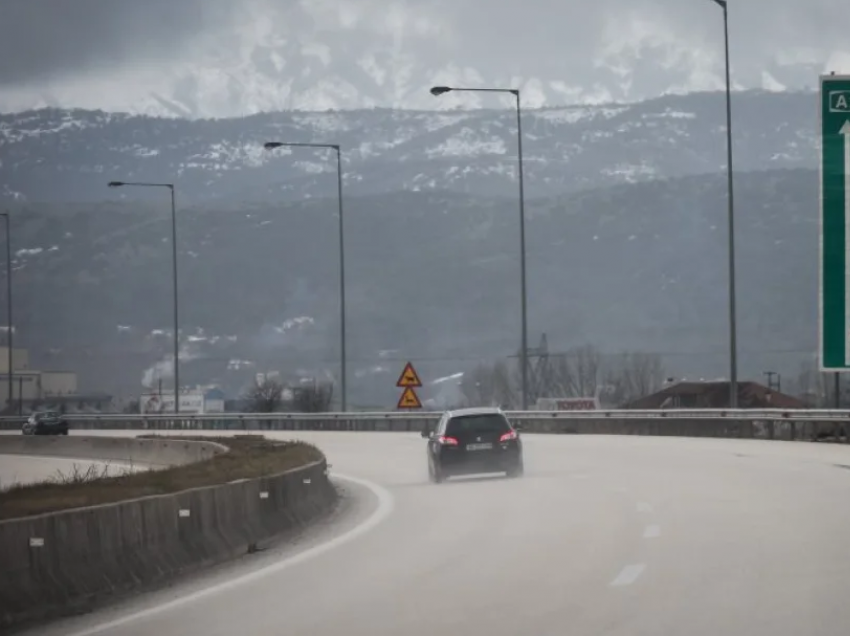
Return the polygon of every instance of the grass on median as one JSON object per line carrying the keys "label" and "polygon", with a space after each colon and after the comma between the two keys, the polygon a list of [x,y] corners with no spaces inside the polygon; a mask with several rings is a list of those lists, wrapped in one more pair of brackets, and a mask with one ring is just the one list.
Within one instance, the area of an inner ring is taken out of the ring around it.
{"label": "grass on median", "polygon": [[214,442],[227,446],[231,451],[201,462],[170,468],[106,476],[98,471],[77,471],[72,479],[62,476],[45,482],[13,486],[0,493],[0,520],[16,518],[69,509],[117,502],[140,497],[173,493],[192,488],[222,484],[237,480],[269,476],[319,460],[324,456],[319,449],[305,442],[275,441],[256,435],[248,435],[229,437],[176,437],[147,435],[139,437],[148,438],[205,441]]}

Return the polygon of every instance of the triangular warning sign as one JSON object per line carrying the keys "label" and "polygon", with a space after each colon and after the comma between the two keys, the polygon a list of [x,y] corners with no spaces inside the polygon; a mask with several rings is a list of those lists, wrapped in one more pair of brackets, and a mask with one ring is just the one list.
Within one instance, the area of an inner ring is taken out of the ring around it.
{"label": "triangular warning sign", "polygon": [[397,408],[402,409],[411,409],[422,408],[422,405],[414,389],[410,387],[406,387],[397,404]]}
{"label": "triangular warning sign", "polygon": [[412,387],[421,387],[422,385],[419,377],[412,364],[408,361],[397,381],[397,387],[401,388]]}

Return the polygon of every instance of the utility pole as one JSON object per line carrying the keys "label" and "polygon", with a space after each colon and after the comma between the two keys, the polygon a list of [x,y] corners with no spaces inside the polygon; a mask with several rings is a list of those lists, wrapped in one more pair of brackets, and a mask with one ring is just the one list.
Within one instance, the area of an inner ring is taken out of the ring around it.
{"label": "utility pole", "polygon": [[728,5],[727,0],[713,0],[723,11],[725,61],[726,107],[727,190],[728,256],[729,339],[730,357],[730,394],[729,398],[730,408],[738,408],[737,340],[736,294],[735,238],[734,227],[733,160],[732,136],[731,95]]}
{"label": "utility pole", "polygon": [[838,410],[840,407],[840,389],[841,391],[840,382],[840,373],[836,372],[832,375],[834,375],[834,407]]}
{"label": "utility pole", "polygon": [[[778,372],[772,371],[764,371],[763,373],[767,378],[767,382],[768,388],[772,391],[781,392],[781,376]],[[773,380],[774,376],[777,378],[775,384]]]}
{"label": "utility pole", "polygon": [[346,305],[346,282],[344,227],[343,202],[343,167],[341,157],[341,148],[340,144],[271,141],[264,144],[264,149],[271,150],[283,147],[292,148],[305,148],[328,149],[336,151],[338,219],[339,271],[340,349],[340,398],[342,412],[347,412],[347,384]]}
{"label": "utility pole", "polygon": [[6,292],[7,300],[7,337],[6,344],[8,349],[7,354],[8,391],[7,400],[7,405],[10,415],[13,411],[14,365],[14,331],[12,305],[12,264],[11,241],[11,228],[10,213],[7,211],[0,214],[5,219],[6,261],[7,288]]}
{"label": "utility pole", "polygon": [[520,354],[521,362],[521,404],[523,412],[529,409],[528,349],[527,299],[526,251],[526,225],[522,133],[522,115],[520,90],[512,88],[464,88],[444,86],[433,86],[430,91],[432,95],[439,96],[452,91],[457,91],[512,94],[516,101],[518,176],[519,198],[520,278],[521,336]]}

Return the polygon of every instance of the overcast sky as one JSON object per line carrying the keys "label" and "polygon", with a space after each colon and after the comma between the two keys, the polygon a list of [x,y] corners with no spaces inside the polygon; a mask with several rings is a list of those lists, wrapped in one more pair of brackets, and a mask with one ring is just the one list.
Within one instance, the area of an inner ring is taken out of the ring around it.
{"label": "overcast sky", "polygon": [[[33,105],[41,100],[76,101],[90,107],[96,99],[91,92],[102,92],[105,106],[120,102],[121,94],[138,96],[148,89],[170,98],[183,93],[187,78],[210,85],[204,74],[224,67],[244,85],[257,58],[252,45],[281,46],[283,58],[293,61],[291,43],[297,40],[302,48],[312,42],[327,48],[331,57],[358,57],[378,46],[396,56],[387,73],[402,74],[398,60],[415,60],[415,72],[438,71],[449,65],[475,69],[485,79],[499,77],[561,79],[591,90],[600,66],[625,72],[638,53],[651,45],[665,54],[648,59],[657,78],[646,78],[647,68],[641,70],[643,93],[664,90],[665,75],[686,67],[693,76],[716,74],[722,61],[722,13],[713,0],[343,0],[1,0],[0,5],[0,94],[0,109]],[[850,72],[850,39],[847,35],[847,0],[729,0],[733,57],[737,80],[742,86],[758,83],[761,70],[792,62],[807,63],[812,85],[818,73],[827,69]],[[805,83],[800,76],[778,78],[782,85]],[[248,102],[235,100],[232,109],[249,108]],[[289,68],[278,79],[298,74],[297,69]],[[378,93],[373,100],[396,100]]]}

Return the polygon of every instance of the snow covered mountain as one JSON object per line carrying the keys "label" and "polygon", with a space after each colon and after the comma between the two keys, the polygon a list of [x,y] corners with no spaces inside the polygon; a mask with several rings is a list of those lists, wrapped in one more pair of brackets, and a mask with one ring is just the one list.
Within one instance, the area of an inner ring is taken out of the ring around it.
{"label": "snow covered mountain", "polygon": [[[417,360],[420,372],[436,379],[483,361],[514,354],[517,346],[516,122],[510,110],[440,112],[373,110],[326,113],[288,112],[220,120],[192,120],[48,109],[0,117],[0,203],[12,213],[16,306],[20,339],[44,368],[79,368],[86,388],[137,392],[140,378],[169,354],[170,218],[162,193],[107,189],[109,180],[172,181],[177,184],[182,339],[187,351],[187,382],[221,382],[235,392],[254,372],[284,367],[324,374],[336,372],[338,274],[335,165],[326,151],[267,152],[260,147],[267,139],[341,143],[345,160],[347,285],[352,399],[370,405],[393,399],[394,360],[380,352]],[[609,352],[640,348],[663,353],[671,373],[722,375],[726,353],[724,121],[723,94],[707,93],[661,98],[640,104],[528,110],[524,116],[528,229],[529,316],[533,339],[546,332],[554,349],[589,343]],[[816,97],[809,93],[747,92],[734,97],[742,375],[769,368],[793,374],[815,347],[817,255]]]}
{"label": "snow covered mountain", "polygon": [[[175,181],[181,201],[298,199],[335,194],[335,163],[326,151],[294,150],[263,151],[262,142],[270,140],[340,144],[343,149],[346,196],[402,191],[454,191],[492,195],[516,196],[516,116],[509,110],[432,112],[378,109],[337,112],[282,112],[219,120],[155,118],[93,111],[47,109],[0,116],[0,201],[97,201],[118,195],[105,190],[107,180]],[[701,93],[684,96],[668,96],[637,104],[530,109],[523,113],[525,170],[528,197],[543,196],[581,189],[715,172],[725,165],[725,114],[723,93]],[[735,168],[741,171],[816,166],[816,97],[810,93],[747,92],[734,96]]]}
{"label": "snow covered mountain", "polygon": [[[533,344],[546,332],[553,352],[588,343],[610,354],[635,349],[663,354],[668,373],[681,377],[717,377],[725,373],[727,346],[725,178],[719,174],[617,186],[527,201],[529,329]],[[350,398],[355,405],[394,404],[396,377],[405,361],[413,359],[425,382],[515,354],[519,343],[519,280],[516,199],[442,192],[399,192],[349,198],[345,210]],[[221,383],[233,395],[257,372],[276,370],[338,376],[338,225],[333,200],[316,199],[293,204],[223,202],[179,210],[178,233],[181,346],[185,363],[181,376],[188,383]],[[133,394],[154,367],[167,365],[171,349],[171,225],[167,206],[159,200],[11,206],[18,338],[43,368],[77,368],[87,389]],[[792,377],[815,349],[817,305],[817,171],[776,170],[741,174],[736,182],[741,377],[757,377],[768,368]]]}

